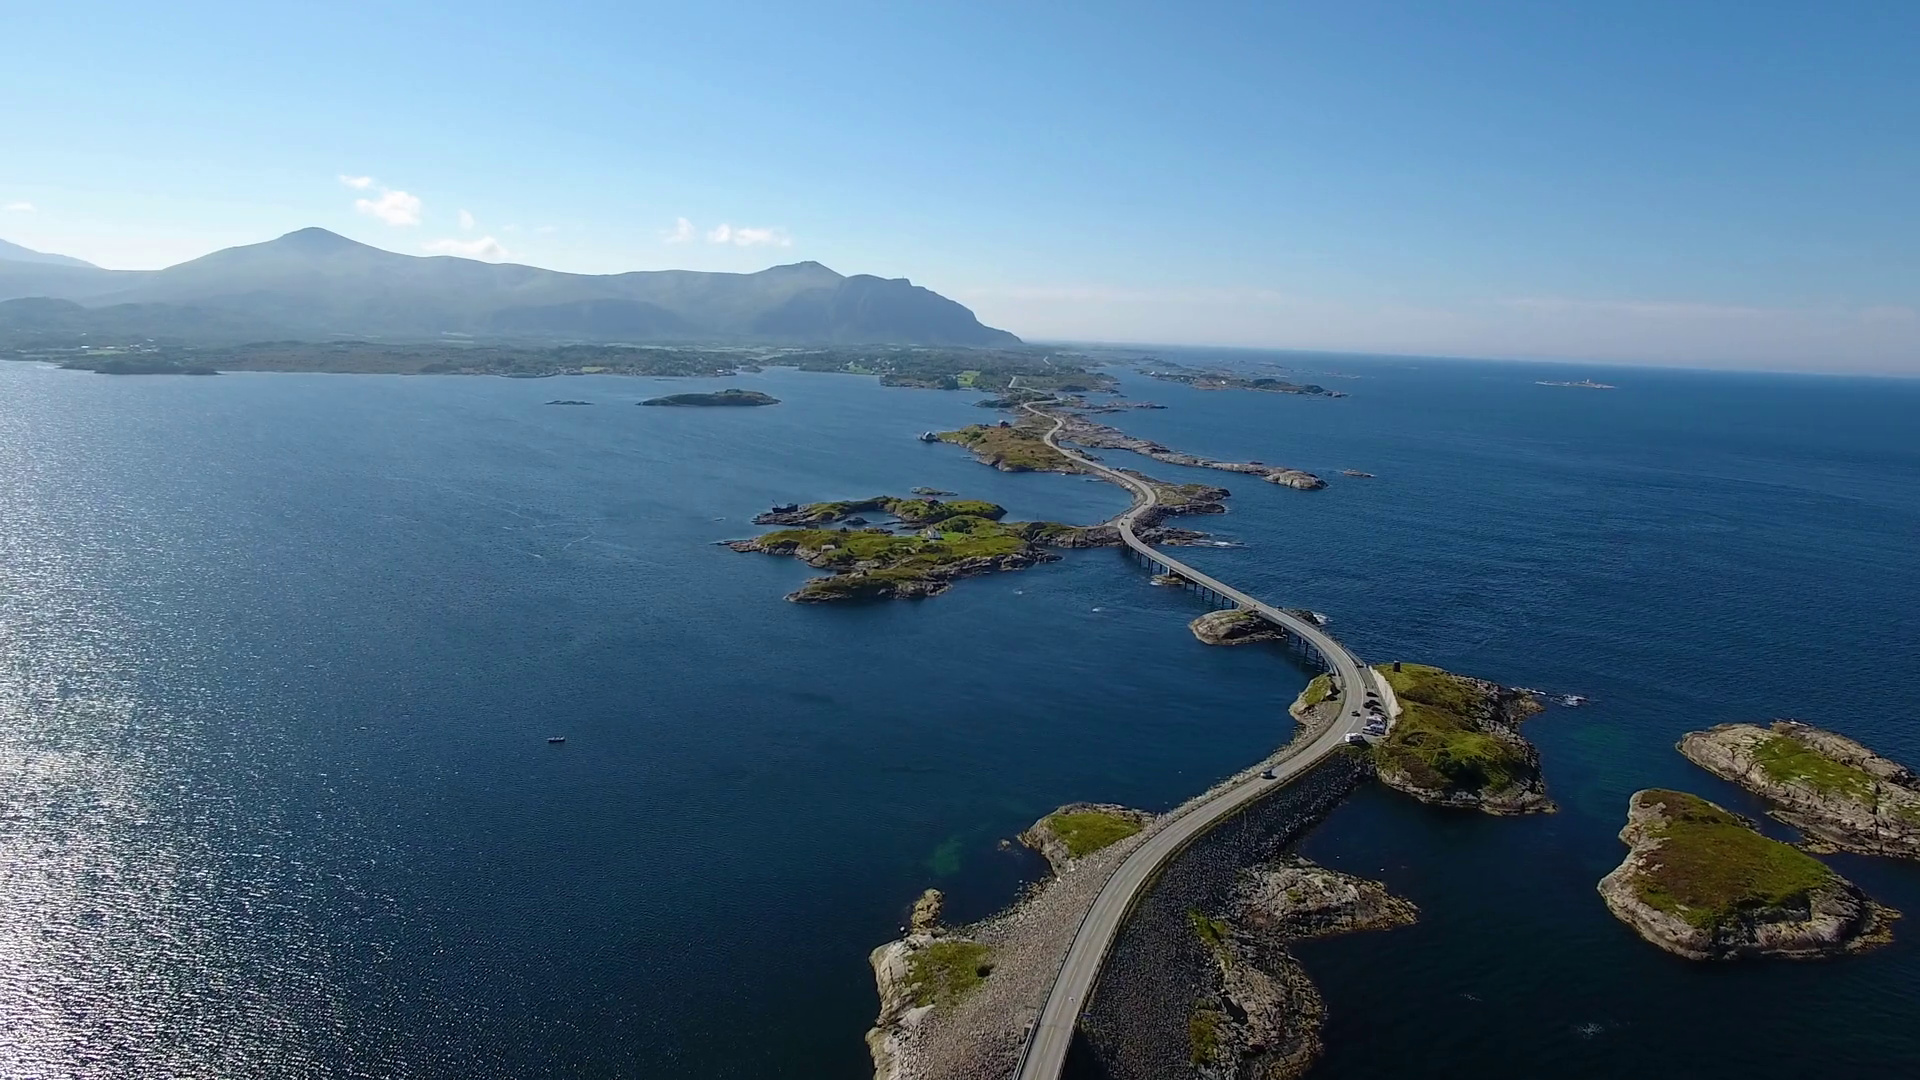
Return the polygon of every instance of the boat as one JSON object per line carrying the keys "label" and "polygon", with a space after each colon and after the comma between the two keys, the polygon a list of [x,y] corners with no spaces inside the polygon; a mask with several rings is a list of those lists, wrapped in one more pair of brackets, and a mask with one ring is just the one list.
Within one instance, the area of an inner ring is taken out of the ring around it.
{"label": "boat", "polygon": [[938,435],[932,431],[925,431],[919,437],[919,441],[926,443],[932,443],[940,441]]}
{"label": "boat", "polygon": [[546,740],[548,744],[562,744],[566,742],[566,736],[553,736],[555,737],[550,737]]}

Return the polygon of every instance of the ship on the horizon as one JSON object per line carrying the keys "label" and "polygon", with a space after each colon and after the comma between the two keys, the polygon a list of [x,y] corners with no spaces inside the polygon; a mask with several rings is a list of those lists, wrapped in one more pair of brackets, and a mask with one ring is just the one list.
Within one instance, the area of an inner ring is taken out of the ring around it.
{"label": "ship on the horizon", "polygon": [[1618,388],[1611,384],[1600,383],[1591,379],[1585,379],[1578,381],[1559,381],[1537,380],[1536,385],[1589,388],[1594,389],[1613,389]]}

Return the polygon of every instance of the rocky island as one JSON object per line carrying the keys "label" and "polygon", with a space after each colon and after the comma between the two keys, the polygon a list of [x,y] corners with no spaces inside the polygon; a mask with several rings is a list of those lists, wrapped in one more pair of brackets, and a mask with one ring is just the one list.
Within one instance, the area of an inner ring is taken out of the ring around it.
{"label": "rocky island", "polygon": [[728,388],[717,392],[707,393],[683,393],[648,399],[637,403],[644,406],[694,407],[754,407],[780,404],[779,400],[761,392],[734,388]]}
{"label": "rocky island", "polygon": [[1225,371],[1198,371],[1174,367],[1166,368],[1144,369],[1142,373],[1159,380],[1186,384],[1202,390],[1236,389],[1265,392],[1334,397],[1346,397],[1343,392],[1331,390],[1317,384],[1300,384],[1287,379],[1271,376],[1248,376]]}
{"label": "rocky island", "polygon": [[[812,579],[786,599],[802,603],[931,597],[947,590],[957,578],[1024,568],[1060,558],[1049,549],[1109,546],[1120,543],[1117,531],[1110,526],[1074,526],[1048,522],[1002,522],[1006,509],[984,501],[881,496],[869,499],[782,506],[755,517],[755,523],[799,526],[727,543],[733,550],[796,557],[816,568],[832,571],[830,576]],[[908,531],[843,524],[864,511],[891,514]]]}
{"label": "rocky island", "polygon": [[1386,739],[1374,749],[1378,776],[1384,784],[1430,804],[1479,809],[1491,815],[1554,811],[1540,772],[1538,751],[1518,731],[1519,722],[1543,708],[1531,694],[1424,665],[1404,664],[1375,668],[1391,688],[1401,710]]}
{"label": "rocky island", "polygon": [[1781,719],[1769,727],[1747,724],[1726,724],[1684,735],[1676,748],[1693,763],[1768,800],[1772,816],[1796,828],[1820,845],[1858,853],[1920,859],[1920,780],[1907,767],[1880,756],[1850,738],[1794,721]]}
{"label": "rocky island", "polygon": [[1898,914],[1873,902],[1851,883],[1808,854],[1758,833],[1750,822],[1694,795],[1652,788],[1633,794],[1620,839],[1630,847],[1626,860],[1599,883],[1598,890],[1612,913],[1646,940],[1670,952],[1694,960],[1758,957],[1813,958],[1861,950],[1890,941],[1889,924]]}
{"label": "rocky island", "polygon": [[1286,636],[1284,631],[1251,611],[1235,608],[1209,612],[1193,619],[1189,624],[1189,629],[1199,641],[1209,645],[1237,645],[1273,641],[1284,641]]}
{"label": "rocky island", "polygon": [[1198,1076],[1223,1080],[1244,1076],[1289,1080],[1306,1072],[1320,1053],[1325,1008],[1318,990],[1287,946],[1293,942],[1345,933],[1410,925],[1417,921],[1418,909],[1375,882],[1328,869],[1290,854],[1241,872],[1222,918],[1188,911],[1194,934],[1211,955],[1216,979],[1194,1002],[1188,1020],[1188,1058]]}

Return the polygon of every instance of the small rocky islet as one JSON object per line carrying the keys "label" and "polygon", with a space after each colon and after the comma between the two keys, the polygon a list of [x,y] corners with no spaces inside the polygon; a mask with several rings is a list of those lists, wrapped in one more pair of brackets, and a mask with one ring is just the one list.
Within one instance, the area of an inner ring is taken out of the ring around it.
{"label": "small rocky islet", "polygon": [[1599,882],[1598,891],[1611,912],[1649,943],[1692,960],[1723,960],[1747,957],[1817,958],[1872,948],[1890,940],[1890,924],[1899,914],[1878,904],[1823,863],[1788,844],[1762,835],[1751,822],[1693,794],[1652,788],[1634,793],[1620,838],[1630,849],[1624,862]]}
{"label": "small rocky islet", "polygon": [[716,392],[700,393],[679,393],[640,401],[638,405],[662,407],[758,407],[776,405],[780,403],[779,399],[758,391],[728,388]]}

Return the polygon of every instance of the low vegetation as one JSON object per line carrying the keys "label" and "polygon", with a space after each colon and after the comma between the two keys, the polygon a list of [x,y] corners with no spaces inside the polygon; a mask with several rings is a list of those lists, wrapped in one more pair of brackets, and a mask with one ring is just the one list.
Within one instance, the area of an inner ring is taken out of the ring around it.
{"label": "low vegetation", "polygon": [[1800,783],[1824,794],[1837,795],[1868,803],[1872,801],[1876,786],[1874,778],[1863,770],[1832,760],[1789,735],[1773,735],[1759,742],[1753,750],[1755,760],[1771,779],[1784,783]]}
{"label": "low vegetation", "polygon": [[1231,935],[1231,926],[1223,920],[1210,917],[1196,909],[1189,909],[1188,914],[1189,921],[1201,941],[1214,956],[1224,958]]}
{"label": "low vegetation", "polygon": [[1300,705],[1308,709],[1325,701],[1332,695],[1332,676],[1324,673],[1315,677],[1309,682],[1300,695]]}
{"label": "low vegetation", "polygon": [[1220,1057],[1222,1046],[1222,1029],[1226,1022],[1226,1015],[1208,999],[1202,999],[1190,1012],[1188,1029],[1190,1060],[1193,1065],[1203,1067],[1214,1063]]}
{"label": "low vegetation", "polygon": [[1049,815],[1045,820],[1046,824],[1065,845],[1070,857],[1078,858],[1102,849],[1141,832],[1142,823],[1130,817],[1097,811],[1077,811]]}
{"label": "low vegetation", "polygon": [[992,973],[991,951],[987,945],[963,940],[937,940],[913,953],[910,959],[905,985],[916,1006],[948,1004],[975,988]]}
{"label": "low vegetation", "polygon": [[1397,767],[1419,786],[1445,791],[1501,791],[1536,778],[1539,772],[1522,745],[1487,732],[1479,721],[1486,708],[1484,690],[1474,682],[1432,666],[1404,664],[1400,671],[1383,670],[1403,709],[1387,740],[1376,748],[1376,759],[1385,767]]}
{"label": "low vegetation", "polygon": [[1834,874],[1827,866],[1791,846],[1762,835],[1739,818],[1694,795],[1660,789],[1644,794],[1644,801],[1662,803],[1666,822],[1649,830],[1662,844],[1633,883],[1637,896],[1649,906],[1678,916],[1693,926],[1705,929],[1762,909],[1806,907],[1810,892],[1833,882]]}
{"label": "low vegetation", "polygon": [[761,392],[734,388],[727,388],[716,392],[706,393],[683,393],[648,399],[638,403],[644,406],[716,407],[753,407],[779,404],[779,400]]}
{"label": "low vegetation", "polygon": [[965,447],[981,461],[1003,471],[1044,471],[1074,473],[1083,471],[1081,467],[1065,455],[1049,446],[1032,430],[1020,426],[970,425],[959,430],[940,433],[938,439]]}

